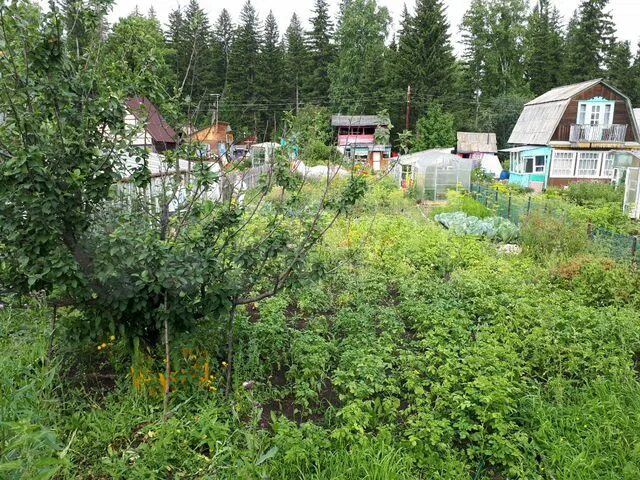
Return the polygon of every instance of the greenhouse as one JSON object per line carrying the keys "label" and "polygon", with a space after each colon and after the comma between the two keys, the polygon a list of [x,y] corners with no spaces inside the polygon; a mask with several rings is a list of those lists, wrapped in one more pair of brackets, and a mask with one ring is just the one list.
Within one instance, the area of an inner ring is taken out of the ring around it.
{"label": "greenhouse", "polygon": [[412,192],[418,199],[435,201],[445,200],[449,189],[470,189],[471,175],[473,167],[472,161],[453,154],[448,150],[428,150],[401,156],[395,169],[396,178],[400,186],[404,189]]}

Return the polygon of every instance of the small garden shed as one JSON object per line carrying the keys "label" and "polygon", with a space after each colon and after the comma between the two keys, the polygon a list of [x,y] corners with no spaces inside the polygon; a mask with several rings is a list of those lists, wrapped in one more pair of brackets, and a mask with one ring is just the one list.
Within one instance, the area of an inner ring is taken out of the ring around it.
{"label": "small garden shed", "polygon": [[413,191],[419,199],[436,201],[446,199],[447,192],[452,189],[470,189],[473,162],[450,153],[450,150],[428,150],[401,156],[395,169],[396,178],[400,186],[404,189]]}

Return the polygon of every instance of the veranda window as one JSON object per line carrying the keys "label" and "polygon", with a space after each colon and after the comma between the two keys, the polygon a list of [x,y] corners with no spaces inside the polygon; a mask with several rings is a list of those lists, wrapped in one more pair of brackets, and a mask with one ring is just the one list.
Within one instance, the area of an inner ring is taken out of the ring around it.
{"label": "veranda window", "polygon": [[552,176],[557,177],[573,177],[574,168],[575,152],[559,152],[555,151],[552,166]]}
{"label": "veranda window", "polygon": [[609,178],[613,177],[614,169],[614,165],[615,153],[610,153],[604,154],[604,163],[603,168],[602,175]]}
{"label": "veranda window", "polygon": [[580,152],[578,156],[578,165],[576,175],[579,177],[597,177],[599,164],[600,154],[596,152]]}

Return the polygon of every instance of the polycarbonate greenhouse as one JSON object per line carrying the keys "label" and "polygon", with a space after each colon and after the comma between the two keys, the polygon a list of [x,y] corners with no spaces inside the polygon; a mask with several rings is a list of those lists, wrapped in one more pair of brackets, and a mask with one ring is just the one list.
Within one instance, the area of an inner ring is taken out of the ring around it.
{"label": "polycarbonate greenhouse", "polygon": [[442,150],[429,150],[401,156],[395,169],[397,181],[402,188],[410,190],[420,199],[437,201],[446,199],[447,192],[452,189],[460,189],[469,190],[471,182],[471,174],[473,167],[473,162]]}

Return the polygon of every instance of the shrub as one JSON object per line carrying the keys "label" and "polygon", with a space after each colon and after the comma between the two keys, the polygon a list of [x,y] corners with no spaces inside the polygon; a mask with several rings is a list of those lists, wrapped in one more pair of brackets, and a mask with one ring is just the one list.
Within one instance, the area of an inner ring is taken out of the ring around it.
{"label": "shrub", "polygon": [[450,190],[447,195],[447,205],[433,210],[434,215],[435,214],[457,212],[462,212],[470,216],[481,218],[489,217],[493,215],[492,211],[474,199],[467,193],[458,192],[453,190]]}
{"label": "shrub", "polygon": [[559,255],[567,257],[573,256],[586,251],[588,246],[587,226],[583,223],[578,222],[566,216],[558,217],[549,216],[535,212],[526,218],[521,228],[521,237],[524,250],[535,258],[541,260],[551,255]]}
{"label": "shrub", "polygon": [[607,203],[617,203],[621,205],[623,201],[623,193],[622,189],[617,189],[609,184],[582,182],[571,184],[565,192],[566,198],[577,205],[586,206],[590,206],[601,205]]}
{"label": "shrub", "polygon": [[320,141],[314,141],[303,149],[301,156],[306,166],[311,167],[319,165],[325,165],[328,163],[336,163],[342,157],[334,147],[326,145]]}

